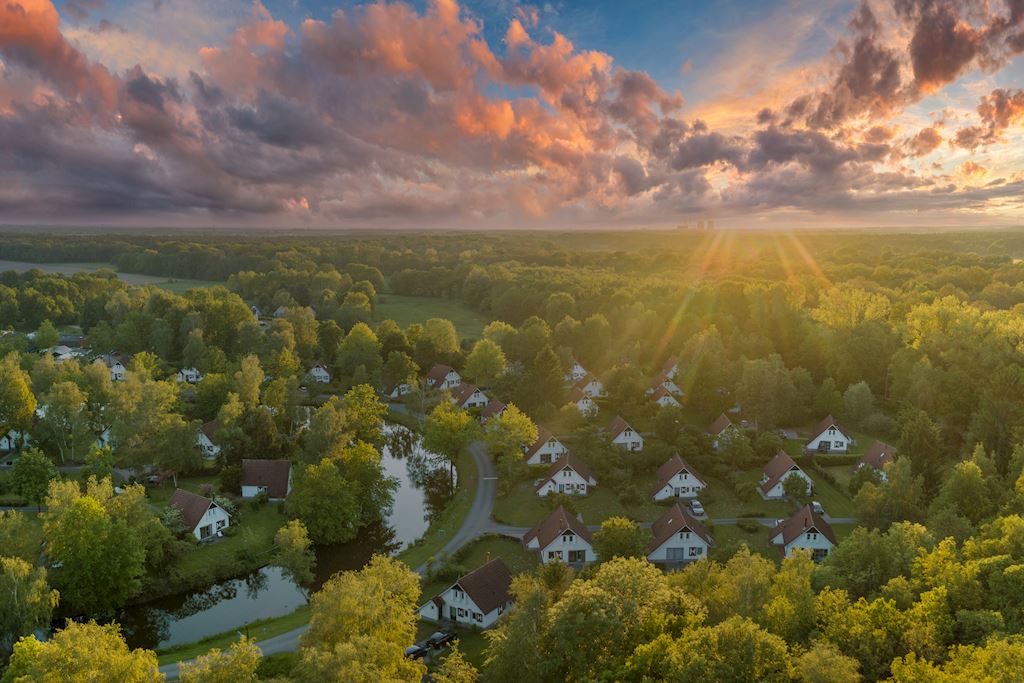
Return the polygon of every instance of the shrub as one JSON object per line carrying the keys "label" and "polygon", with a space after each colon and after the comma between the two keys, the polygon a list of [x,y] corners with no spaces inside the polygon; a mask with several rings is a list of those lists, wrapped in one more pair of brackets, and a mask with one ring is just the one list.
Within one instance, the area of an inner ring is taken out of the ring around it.
{"label": "shrub", "polygon": [[738,519],[737,524],[738,528],[747,533],[757,533],[762,527],[755,519]]}
{"label": "shrub", "polygon": [[298,661],[298,654],[294,652],[282,652],[263,656],[258,665],[256,670],[257,678],[261,680],[274,679],[289,679]]}

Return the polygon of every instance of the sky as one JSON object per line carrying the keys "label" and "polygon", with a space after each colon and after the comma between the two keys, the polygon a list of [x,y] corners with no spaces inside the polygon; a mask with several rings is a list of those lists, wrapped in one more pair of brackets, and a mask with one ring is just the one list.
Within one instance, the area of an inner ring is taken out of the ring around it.
{"label": "sky", "polygon": [[64,225],[506,229],[665,228],[713,220],[717,227],[974,227],[1024,224],[1024,0],[753,1],[521,2],[502,0],[399,2],[318,2],[298,0],[0,0],[0,223]]}

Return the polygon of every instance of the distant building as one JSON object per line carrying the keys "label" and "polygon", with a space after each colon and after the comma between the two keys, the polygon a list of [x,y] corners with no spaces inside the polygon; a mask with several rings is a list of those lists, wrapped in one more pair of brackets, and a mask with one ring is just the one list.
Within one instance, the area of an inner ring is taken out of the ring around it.
{"label": "distant building", "polygon": [[613,444],[621,447],[630,452],[638,452],[643,450],[644,441],[642,436],[637,432],[621,417],[617,416],[608,426],[607,431],[611,438]]}
{"label": "distant building", "polygon": [[686,460],[677,455],[673,455],[670,459],[659,468],[656,475],[657,481],[652,492],[652,498],[656,501],[665,500],[671,498],[695,498],[707,487],[707,483]]}
{"label": "distant building", "polygon": [[324,364],[316,364],[309,370],[308,375],[312,381],[323,384],[327,384],[331,382],[331,374]]}
{"label": "distant building", "polygon": [[840,425],[833,416],[828,415],[812,430],[812,438],[805,444],[805,451],[814,452],[825,454],[830,453],[838,453],[843,454],[848,452],[849,448],[855,441],[851,433]]}
{"label": "distant building", "polygon": [[217,419],[203,424],[198,431],[196,442],[201,452],[204,459],[211,460],[216,458],[220,452],[220,447],[216,442],[216,435],[220,428],[220,423]]}
{"label": "distant building", "polygon": [[451,390],[451,399],[454,404],[463,409],[482,408],[488,404],[489,400],[485,394],[478,388],[470,383],[462,382]]}
{"label": "distant building", "polygon": [[131,359],[131,354],[123,354],[117,351],[102,355],[95,359],[94,363],[103,363],[110,371],[110,380],[116,382],[125,380],[127,369]]}
{"label": "distant building", "polygon": [[182,368],[177,374],[177,382],[181,383],[196,384],[202,380],[202,374],[196,367]]}
{"label": "distant building", "polygon": [[453,389],[462,383],[460,374],[451,367],[446,365],[438,364],[433,366],[426,376],[425,381],[427,388],[437,390]]}
{"label": "distant building", "polygon": [[586,496],[590,487],[597,486],[597,480],[587,465],[570,452],[566,452],[554,463],[542,479],[536,490],[537,495],[542,496],[557,493],[576,496]]}
{"label": "distant building", "polygon": [[882,481],[887,481],[887,476],[885,472],[885,467],[895,456],[895,448],[884,442],[880,441],[876,441],[854,466],[854,472],[866,466],[872,468],[878,472]]}

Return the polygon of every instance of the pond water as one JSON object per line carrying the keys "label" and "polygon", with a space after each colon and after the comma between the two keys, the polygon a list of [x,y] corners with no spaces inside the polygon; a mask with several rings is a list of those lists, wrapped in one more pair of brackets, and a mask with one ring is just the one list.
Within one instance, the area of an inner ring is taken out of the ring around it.
{"label": "pond water", "polygon": [[385,430],[386,444],[382,451],[382,464],[387,474],[398,482],[393,506],[384,519],[362,529],[356,539],[346,544],[317,547],[316,575],[313,585],[300,588],[276,567],[265,567],[246,576],[216,583],[204,590],[174,595],[122,609],[116,617],[130,646],[154,649],[190,642],[232,629],[243,630],[252,621],[288,614],[306,602],[305,591],[316,590],[337,571],[362,568],[375,553],[395,554],[422,536],[434,515],[443,509],[453,490],[448,467],[440,458],[423,450],[419,440],[407,429],[389,425]]}

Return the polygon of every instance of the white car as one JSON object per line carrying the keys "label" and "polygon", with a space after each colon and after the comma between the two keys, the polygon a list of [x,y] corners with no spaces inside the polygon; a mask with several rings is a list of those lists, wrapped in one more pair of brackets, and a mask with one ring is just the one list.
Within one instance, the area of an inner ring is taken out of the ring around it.
{"label": "white car", "polygon": [[705,516],[705,511],[702,505],[699,500],[694,500],[690,502],[690,507],[693,514],[697,516]]}
{"label": "white car", "polygon": [[811,505],[812,509],[815,513],[819,515],[823,515],[824,511],[823,507],[820,502],[816,501],[812,501]]}

